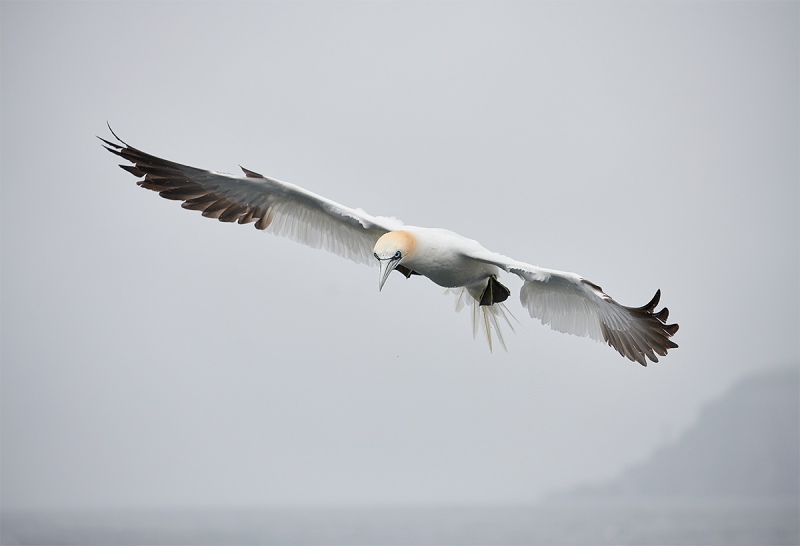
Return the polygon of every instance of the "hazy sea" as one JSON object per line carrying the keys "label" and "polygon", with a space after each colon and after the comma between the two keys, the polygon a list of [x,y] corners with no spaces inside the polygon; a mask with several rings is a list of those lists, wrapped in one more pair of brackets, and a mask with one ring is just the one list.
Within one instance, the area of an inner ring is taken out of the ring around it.
{"label": "hazy sea", "polygon": [[200,511],[32,513],[2,514],[2,545],[273,545],[686,545],[800,545],[800,507],[796,499],[757,501],[694,501],[558,502],[524,506],[467,506],[336,508],[281,508],[241,511]]}

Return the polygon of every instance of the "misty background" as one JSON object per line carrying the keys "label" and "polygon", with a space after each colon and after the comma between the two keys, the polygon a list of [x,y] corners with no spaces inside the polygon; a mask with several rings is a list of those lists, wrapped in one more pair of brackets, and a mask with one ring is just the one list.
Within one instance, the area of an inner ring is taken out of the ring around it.
{"label": "misty background", "polygon": [[[2,295],[0,496],[5,510],[533,502],[555,491],[608,482],[691,430],[706,406],[743,379],[766,370],[798,367],[800,319],[799,6],[797,2],[323,2],[206,3],[4,2],[0,4]],[[503,277],[512,292],[509,307],[521,323],[507,339],[508,353],[472,339],[469,314],[455,313],[453,299],[427,280],[394,275],[379,294],[376,270],[242,226],[212,221],[139,188],[94,136],[110,137],[105,121],[132,147],[197,167],[236,173],[239,165],[307,188],[346,205],[418,225],[447,227],[517,260],[582,274],[626,306],[644,305],[658,288],[680,328],[669,356],[643,369],[599,343],[551,331],[528,316],[518,302],[518,279]]]}

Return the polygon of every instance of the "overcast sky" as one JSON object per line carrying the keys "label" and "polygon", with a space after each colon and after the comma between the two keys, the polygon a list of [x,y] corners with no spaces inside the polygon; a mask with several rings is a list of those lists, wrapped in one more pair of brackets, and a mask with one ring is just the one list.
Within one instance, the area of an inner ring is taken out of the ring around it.
{"label": "overcast sky", "polygon": [[[2,6],[2,196],[2,508],[52,508],[533,501],[549,491],[613,477],[689,427],[702,407],[748,373],[798,363],[800,250],[798,2],[291,2],[205,3],[3,2]],[[518,302],[519,279],[503,277],[513,293],[509,307],[521,323],[507,339],[508,353],[472,339],[469,314],[455,312],[453,299],[424,278],[393,276],[379,294],[377,270],[242,226],[211,221],[140,188],[94,136],[109,137],[106,120],[124,140],[146,151],[199,167],[235,173],[239,164],[377,215],[395,216],[410,224],[447,227],[521,261],[582,274],[625,305],[643,305],[660,287],[681,347],[645,369],[599,343],[550,331],[528,316]]]}

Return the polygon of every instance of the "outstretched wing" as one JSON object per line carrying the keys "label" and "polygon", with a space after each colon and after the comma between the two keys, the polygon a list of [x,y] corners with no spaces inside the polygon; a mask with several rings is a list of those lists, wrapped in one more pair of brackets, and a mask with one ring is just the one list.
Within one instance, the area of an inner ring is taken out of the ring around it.
{"label": "outstretched wing", "polygon": [[516,261],[489,251],[478,251],[470,254],[475,259],[496,265],[508,272],[516,274],[524,280],[519,299],[533,317],[557,331],[588,337],[605,342],[627,358],[646,366],[646,358],[653,362],[658,362],[657,356],[666,356],[669,349],[679,347],[670,339],[679,329],[678,324],[666,324],[669,312],[666,306],[656,313],[655,309],[660,299],[660,289],[646,306],[635,308],[621,305],[603,291],[601,287],[573,273],[547,269]]}
{"label": "outstretched wing", "polygon": [[133,164],[119,166],[142,180],[137,181],[138,186],[158,192],[164,198],[182,201],[182,208],[201,211],[203,216],[226,222],[253,223],[256,228],[289,238],[306,245],[327,250],[360,263],[371,264],[374,244],[381,235],[402,226],[402,222],[392,218],[374,217],[360,210],[349,208],[292,184],[282,182],[242,168],[246,176],[240,177],[200,169],[173,162],[148,154],[130,146],[114,135],[119,143],[101,139],[108,150]]}

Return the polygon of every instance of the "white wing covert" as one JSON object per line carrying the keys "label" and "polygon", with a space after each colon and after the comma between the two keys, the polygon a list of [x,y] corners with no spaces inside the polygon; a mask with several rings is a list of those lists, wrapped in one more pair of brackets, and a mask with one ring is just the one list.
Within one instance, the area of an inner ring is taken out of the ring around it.
{"label": "white wing covert", "polygon": [[120,144],[103,139],[106,149],[133,164],[119,166],[140,179],[137,185],[157,192],[166,199],[182,201],[182,208],[200,211],[204,217],[215,218],[223,222],[254,223],[256,228],[286,237],[311,247],[324,249],[359,263],[373,265],[372,250],[377,239],[386,232],[401,228],[402,222],[393,218],[374,217],[360,210],[349,208],[292,184],[281,182],[243,168],[244,178],[183,165],[148,154],[130,146],[114,135]]}
{"label": "white wing covert", "polygon": [[520,292],[520,300],[531,316],[557,331],[604,341],[625,357],[646,367],[647,361],[658,362],[657,356],[666,356],[669,349],[679,347],[670,339],[678,330],[678,324],[666,324],[669,312],[666,307],[655,313],[655,309],[660,299],[660,289],[646,305],[636,308],[621,305],[603,291],[601,287],[574,273],[547,269],[516,261],[496,253],[486,251],[473,254],[474,258],[487,263],[491,263],[522,278],[524,282]]}

